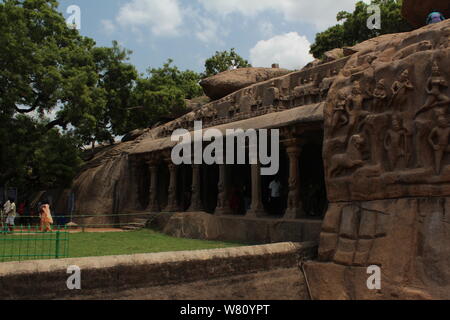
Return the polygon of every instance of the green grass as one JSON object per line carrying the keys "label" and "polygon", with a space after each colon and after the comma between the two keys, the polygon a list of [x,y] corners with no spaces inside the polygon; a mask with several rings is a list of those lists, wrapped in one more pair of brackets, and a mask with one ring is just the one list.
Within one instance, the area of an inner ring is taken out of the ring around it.
{"label": "green grass", "polygon": [[[172,237],[150,230],[139,230],[141,231],[123,232],[89,233],[77,233],[69,235],[68,258],[100,256],[121,255],[178,251],[199,250],[242,246],[244,244],[177,238]],[[34,252],[33,242],[28,243],[25,241],[11,241],[5,242],[0,236],[0,262],[2,262],[2,255],[5,251],[10,255],[21,254]],[[53,241],[38,242],[38,252],[48,254],[54,252],[54,245]],[[9,258],[3,259],[3,261],[18,261],[20,258]],[[28,258],[23,256],[21,260],[25,260]],[[39,249],[41,246],[45,250]],[[8,236],[9,239],[14,236]]]}

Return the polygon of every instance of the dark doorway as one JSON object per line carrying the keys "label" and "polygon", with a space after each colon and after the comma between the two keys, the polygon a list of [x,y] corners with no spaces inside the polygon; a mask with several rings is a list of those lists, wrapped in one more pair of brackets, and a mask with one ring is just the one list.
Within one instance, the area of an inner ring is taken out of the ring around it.
{"label": "dark doorway", "polygon": [[307,216],[310,217],[323,218],[328,206],[328,203],[326,190],[322,152],[322,143],[318,141],[320,139],[314,139],[303,146],[299,162],[301,187],[301,197],[303,204],[303,208]]}

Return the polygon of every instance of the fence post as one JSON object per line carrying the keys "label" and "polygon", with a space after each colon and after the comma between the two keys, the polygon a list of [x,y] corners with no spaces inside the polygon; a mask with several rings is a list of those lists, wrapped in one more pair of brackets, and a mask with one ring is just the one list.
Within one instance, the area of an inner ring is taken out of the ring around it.
{"label": "fence post", "polygon": [[60,233],[59,229],[56,233],[56,237],[55,252],[55,258],[58,259],[60,254],[59,252],[60,250],[59,251],[60,243]]}

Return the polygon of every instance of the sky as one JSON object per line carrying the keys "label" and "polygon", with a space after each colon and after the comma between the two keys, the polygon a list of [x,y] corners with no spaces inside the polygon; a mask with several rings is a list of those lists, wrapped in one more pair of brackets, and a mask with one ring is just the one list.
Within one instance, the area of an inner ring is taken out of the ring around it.
{"label": "sky", "polygon": [[315,34],[337,23],[336,15],[340,10],[352,11],[357,0],[169,0],[60,0],[60,10],[67,19],[71,15],[66,11],[72,4],[80,7],[80,33],[94,39],[99,46],[110,46],[114,39],[122,46],[133,51],[130,61],[142,73],[149,68],[158,68],[170,58],[174,60],[174,64],[183,70],[188,69],[200,72],[204,71],[204,61],[219,51],[235,48],[238,53],[256,67],[270,67],[272,63],[279,63],[282,68],[299,69],[314,59],[309,53],[309,45],[314,42]]}

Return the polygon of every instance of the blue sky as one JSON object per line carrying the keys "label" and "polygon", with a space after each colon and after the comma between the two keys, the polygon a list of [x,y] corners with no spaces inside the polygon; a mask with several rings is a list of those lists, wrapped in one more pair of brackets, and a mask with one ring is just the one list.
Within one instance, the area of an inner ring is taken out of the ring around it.
{"label": "blue sky", "polygon": [[132,50],[131,63],[135,65],[141,73],[149,67],[159,67],[169,58],[173,59],[175,65],[182,69],[190,69],[199,72],[203,71],[205,59],[213,55],[215,51],[226,50],[234,47],[240,55],[249,60],[254,66],[267,67],[276,61],[282,67],[297,70],[313,59],[308,53],[310,44],[314,41],[315,34],[336,23],[336,14],[342,10],[353,10],[356,0],[175,0],[60,0],[60,11],[68,18],[67,8],[71,5],[77,5],[81,10],[81,34],[94,38],[99,46],[110,46],[113,40],[117,40],[122,46]]}

